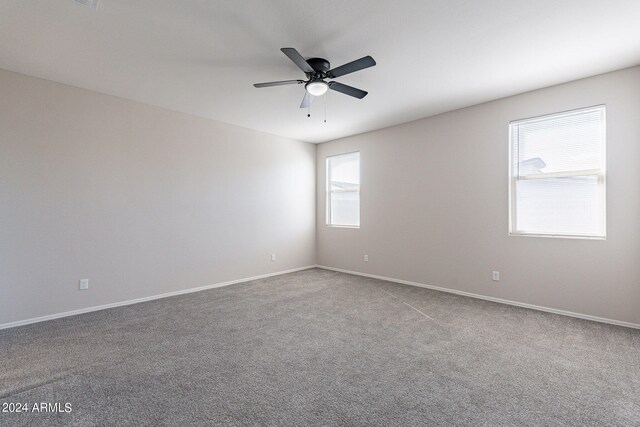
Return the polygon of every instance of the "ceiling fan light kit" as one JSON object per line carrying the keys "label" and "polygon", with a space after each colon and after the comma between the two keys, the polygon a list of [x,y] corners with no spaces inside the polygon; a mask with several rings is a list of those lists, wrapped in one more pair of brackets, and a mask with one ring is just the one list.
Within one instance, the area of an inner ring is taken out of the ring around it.
{"label": "ceiling fan light kit", "polygon": [[316,96],[320,96],[324,95],[327,91],[329,87],[327,83],[323,81],[313,81],[306,84],[305,88],[310,95]]}
{"label": "ceiling fan light kit", "polygon": [[329,89],[360,99],[364,98],[369,92],[334,81],[326,82],[325,79],[333,79],[377,65],[375,61],[371,56],[366,56],[333,69],[331,69],[329,61],[323,58],[312,58],[306,59],[294,48],[283,48],[280,50],[305,73],[307,80],[289,80],[254,84],[254,87],[258,88],[296,84],[305,84],[305,93],[300,108],[309,108],[311,104],[313,97],[324,95]]}

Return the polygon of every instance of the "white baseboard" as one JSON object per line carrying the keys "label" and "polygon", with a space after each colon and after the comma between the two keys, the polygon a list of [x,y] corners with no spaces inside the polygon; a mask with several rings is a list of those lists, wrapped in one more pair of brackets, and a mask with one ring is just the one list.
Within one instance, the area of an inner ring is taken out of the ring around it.
{"label": "white baseboard", "polygon": [[245,278],[192,288],[165,293],[140,298],[97,306],[48,315],[39,317],[0,324],[0,330],[66,317],[101,310],[144,302],[164,298],[216,288],[222,287],[244,282],[271,277],[314,268],[317,266],[311,265],[302,267]]}
{"label": "white baseboard", "polygon": [[458,290],[430,285],[399,279],[392,278],[326,266],[316,265],[317,268],[377,279],[440,291],[478,299],[520,307],[556,314],[593,321],[636,329],[640,329],[640,324],[610,319],[562,310],[509,300],[476,294]]}
{"label": "white baseboard", "polygon": [[51,320],[101,310],[138,303],[216,288],[290,273],[314,268],[318,268],[382,280],[439,291],[520,307],[593,321],[636,329],[640,329],[640,324],[621,321],[545,307],[472,293],[399,279],[342,269],[320,265],[311,265],[297,268],[245,278],[171,292],[119,302],[70,311],[7,323],[0,325],[0,330]]}

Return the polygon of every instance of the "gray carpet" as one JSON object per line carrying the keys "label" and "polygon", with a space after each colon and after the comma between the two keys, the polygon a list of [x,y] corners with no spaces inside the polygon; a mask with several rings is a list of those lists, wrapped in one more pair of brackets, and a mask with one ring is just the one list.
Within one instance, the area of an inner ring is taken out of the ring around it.
{"label": "gray carpet", "polygon": [[0,409],[2,402],[71,402],[72,413],[0,413],[1,425],[151,425],[351,425],[640,425],[640,331],[532,311],[414,287],[316,269],[196,293],[0,331]]}

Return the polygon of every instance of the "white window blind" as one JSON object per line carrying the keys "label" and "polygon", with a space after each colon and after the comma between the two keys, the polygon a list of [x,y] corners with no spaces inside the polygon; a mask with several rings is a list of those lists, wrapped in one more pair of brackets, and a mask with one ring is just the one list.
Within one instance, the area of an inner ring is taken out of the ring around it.
{"label": "white window blind", "polygon": [[359,152],[355,152],[327,158],[327,225],[342,226],[359,227],[360,223],[360,157]]}
{"label": "white window blind", "polygon": [[510,122],[511,163],[510,168],[510,234],[598,238],[605,238],[605,149],[606,129],[605,106],[598,106],[568,112]]}

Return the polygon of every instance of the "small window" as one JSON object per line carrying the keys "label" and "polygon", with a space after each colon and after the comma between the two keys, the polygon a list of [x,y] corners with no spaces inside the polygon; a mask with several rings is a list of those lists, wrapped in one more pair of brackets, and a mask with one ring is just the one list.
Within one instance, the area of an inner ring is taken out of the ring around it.
{"label": "small window", "polygon": [[327,225],[353,227],[359,227],[360,223],[360,157],[359,152],[355,152],[327,158],[327,187]]}
{"label": "small window", "polygon": [[510,234],[515,235],[533,235],[555,237],[605,238],[605,212],[605,106],[599,106],[534,118],[510,122],[510,145],[511,149],[510,178]]}

